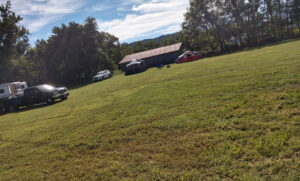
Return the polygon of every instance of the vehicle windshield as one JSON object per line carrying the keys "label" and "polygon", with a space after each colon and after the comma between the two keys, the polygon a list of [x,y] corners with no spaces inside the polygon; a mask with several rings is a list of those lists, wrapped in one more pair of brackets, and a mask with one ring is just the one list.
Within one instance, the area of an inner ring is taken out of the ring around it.
{"label": "vehicle windshield", "polygon": [[98,72],[97,75],[101,75],[105,72]]}
{"label": "vehicle windshield", "polygon": [[47,90],[54,90],[55,88],[53,86],[45,84],[46,85],[42,85],[41,88]]}
{"label": "vehicle windshield", "polygon": [[16,84],[16,88],[18,91],[22,90],[22,88],[21,84]]}

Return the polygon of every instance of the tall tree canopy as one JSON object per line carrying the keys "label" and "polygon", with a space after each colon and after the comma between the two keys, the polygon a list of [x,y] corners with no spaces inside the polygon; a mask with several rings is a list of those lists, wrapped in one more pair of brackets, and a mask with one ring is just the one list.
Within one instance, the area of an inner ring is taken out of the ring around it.
{"label": "tall tree canopy", "polygon": [[1,18],[0,16],[0,83],[15,81],[26,81],[31,84],[48,83],[71,85],[75,85],[90,80],[93,75],[98,71],[105,69],[114,70],[117,68],[116,63],[120,60],[122,56],[120,52],[121,46],[117,37],[104,32],[99,32],[96,19],[89,16],[82,25],[71,21],[68,25],[62,24],[62,27],[54,27],[52,31],[52,36],[47,40],[38,40],[34,48],[30,48],[28,42],[28,36],[29,32],[23,27],[18,25],[23,18],[16,15],[11,9],[11,2],[7,0],[6,4],[0,5]]}
{"label": "tall tree canopy", "polygon": [[185,15],[185,20],[182,25],[186,42],[191,48],[204,51],[205,52],[222,52],[236,47],[253,46],[287,38],[299,35],[300,28],[299,23],[299,13],[300,11],[299,0],[190,0],[190,7]]}
{"label": "tall tree canopy", "polygon": [[119,48],[119,42],[117,38],[107,33],[99,32],[95,18],[88,17],[82,25],[71,21],[68,26],[64,24],[60,27],[54,27],[52,31],[53,35],[46,41],[38,41],[35,48],[27,54],[27,59],[32,62],[38,67],[39,71],[44,71],[38,74],[45,78],[37,81],[44,81],[56,83],[73,85],[90,80],[93,75],[98,71],[105,69],[113,70],[117,68],[113,61],[114,51]]}
{"label": "tall tree canopy", "polygon": [[22,17],[16,15],[11,9],[11,1],[6,1],[8,2],[0,6],[0,82],[11,78],[8,77],[8,73],[12,71],[12,66],[13,62],[11,60],[14,58],[19,57],[24,54],[26,50],[29,46],[28,41],[28,30],[27,30],[23,27],[18,25],[18,24],[22,19]]}

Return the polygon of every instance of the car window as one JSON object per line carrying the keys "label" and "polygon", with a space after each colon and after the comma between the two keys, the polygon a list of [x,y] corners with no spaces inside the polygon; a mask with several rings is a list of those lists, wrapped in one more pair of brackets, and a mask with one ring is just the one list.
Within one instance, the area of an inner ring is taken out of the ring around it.
{"label": "car window", "polygon": [[38,89],[34,89],[33,92],[34,94],[38,94],[39,92],[39,90]]}
{"label": "car window", "polygon": [[0,89],[0,94],[4,94],[5,93],[4,89]]}
{"label": "car window", "polygon": [[24,92],[25,95],[28,95],[30,91],[31,90],[25,89]]}
{"label": "car window", "polygon": [[31,95],[33,90],[34,89],[25,89],[24,92],[25,95]]}
{"label": "car window", "polygon": [[191,57],[191,54],[187,54],[187,57]]}
{"label": "car window", "polygon": [[19,84],[17,84],[16,87],[17,91],[22,91],[24,88],[25,87]]}

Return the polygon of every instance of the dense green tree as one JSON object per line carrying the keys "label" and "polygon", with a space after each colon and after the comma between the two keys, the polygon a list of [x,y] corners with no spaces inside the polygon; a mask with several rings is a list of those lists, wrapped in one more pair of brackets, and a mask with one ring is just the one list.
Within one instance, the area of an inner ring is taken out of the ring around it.
{"label": "dense green tree", "polygon": [[143,43],[140,41],[136,42],[135,42],[132,47],[133,48],[133,52],[135,53],[145,51],[146,50]]}
{"label": "dense green tree", "polygon": [[82,25],[71,21],[68,26],[64,24],[60,27],[53,27],[53,35],[48,40],[46,44],[46,50],[42,56],[44,59],[47,71],[48,80],[56,83],[73,84],[78,84],[90,80],[95,73],[103,69],[110,69],[112,72],[116,67],[112,59],[112,55],[115,48],[118,48],[118,39],[107,33],[102,33],[97,31],[98,27],[95,18],[88,17]]}
{"label": "dense green tree", "polygon": [[14,78],[10,74],[15,72],[13,67],[17,61],[12,61],[12,59],[18,58],[24,54],[26,50],[29,46],[28,41],[28,31],[24,27],[17,25],[22,19],[22,17],[16,15],[11,9],[11,2],[7,0],[6,4],[0,5],[0,82],[8,81]]}
{"label": "dense green tree", "polygon": [[300,32],[300,0],[292,0],[294,1],[289,1],[291,5],[289,9],[291,10],[291,15],[292,23],[295,23],[296,24],[298,28],[298,32]]}
{"label": "dense green tree", "polygon": [[47,80],[47,69],[45,60],[46,60],[45,54],[46,50],[47,42],[44,40],[39,40],[35,42],[35,47],[29,50],[28,51],[24,56],[20,58],[18,63],[16,67],[19,71],[18,70],[19,74],[17,79],[14,80],[24,81],[26,81],[31,85],[35,85],[41,83],[48,83],[43,81]]}
{"label": "dense green tree", "polygon": [[151,40],[146,42],[143,44],[143,45],[145,49],[146,50],[153,49],[157,48],[161,46],[160,44],[161,43],[153,40]]}
{"label": "dense green tree", "polygon": [[213,52],[217,51],[221,52],[229,50],[237,46],[241,48],[247,46],[253,46],[287,38],[290,37],[295,36],[295,25],[297,25],[299,30],[299,0],[190,0],[190,6],[185,16],[185,20],[182,25],[184,36],[191,49],[204,50],[203,53],[209,49]]}
{"label": "dense green tree", "polygon": [[184,42],[183,32],[182,34],[181,30],[180,32],[178,32],[174,34],[173,35],[163,39],[160,43],[160,46],[166,46],[182,42]]}
{"label": "dense green tree", "polygon": [[74,85],[90,80],[96,72],[104,69],[108,69],[112,71],[116,69],[115,60],[121,59],[121,55],[120,51],[121,45],[116,37],[107,33],[98,31],[97,23],[95,18],[88,17],[82,25],[71,21],[68,25],[62,24],[62,27],[54,27],[52,31],[53,35],[47,40],[38,40],[33,48],[29,49],[28,38],[28,31],[23,27],[18,25],[22,18],[14,13],[11,9],[11,2],[10,1],[0,6],[1,17],[0,18],[0,82],[23,80],[28,82],[32,85],[42,83],[48,83]]}
{"label": "dense green tree", "polygon": [[32,84],[47,83],[71,85],[81,84],[82,83],[90,80],[93,75],[97,72],[104,69],[108,69],[112,71],[117,68],[112,59],[121,56],[116,53],[120,46],[117,38],[107,33],[99,32],[95,18],[88,17],[82,25],[71,21],[68,25],[62,24],[62,27],[54,27],[52,31],[53,34],[47,41],[43,40],[38,40],[34,48],[30,49],[22,58],[18,65],[19,67],[22,66],[20,73],[23,77],[27,77],[27,81]]}
{"label": "dense green tree", "polygon": [[127,55],[128,55],[133,53],[133,47],[130,45],[126,43],[122,43],[120,49],[121,59],[119,61]]}
{"label": "dense green tree", "polygon": [[110,34],[105,32],[101,32],[102,43],[101,47],[103,47],[103,50],[109,55],[110,59],[112,59],[116,65],[117,65],[122,58],[121,49],[121,45],[117,37],[114,36]]}

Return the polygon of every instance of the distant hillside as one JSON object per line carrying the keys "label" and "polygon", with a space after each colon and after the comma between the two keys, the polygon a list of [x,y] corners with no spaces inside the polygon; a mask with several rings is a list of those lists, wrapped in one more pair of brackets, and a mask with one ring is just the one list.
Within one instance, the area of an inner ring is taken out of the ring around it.
{"label": "distant hillside", "polygon": [[155,41],[160,43],[161,42],[165,39],[170,37],[174,36],[180,32],[176,32],[176,33],[164,35],[160,36],[156,38],[150,39],[145,39],[143,40],[130,43],[129,45],[133,45],[138,42],[140,42],[144,44],[145,43],[151,41]]}

